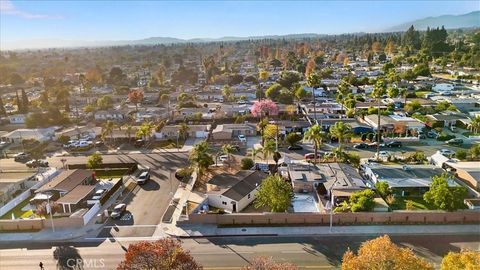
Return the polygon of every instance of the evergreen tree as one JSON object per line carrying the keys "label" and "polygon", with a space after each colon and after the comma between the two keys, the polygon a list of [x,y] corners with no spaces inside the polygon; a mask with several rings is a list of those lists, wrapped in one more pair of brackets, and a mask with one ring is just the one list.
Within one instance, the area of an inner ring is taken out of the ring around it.
{"label": "evergreen tree", "polygon": [[22,110],[20,110],[24,113],[27,113],[29,109],[29,103],[28,96],[27,96],[25,91],[23,88],[21,91],[22,98],[21,103],[22,101],[22,107],[21,105]]}
{"label": "evergreen tree", "polygon": [[19,97],[18,92],[17,90],[16,93],[16,98],[17,108],[17,112],[21,112],[23,111],[22,106],[22,104]]}
{"label": "evergreen tree", "polygon": [[0,95],[0,116],[5,116],[7,115],[6,112],[3,101],[2,97]]}
{"label": "evergreen tree", "polygon": [[420,49],[421,46],[420,33],[414,29],[414,28],[413,24],[405,33],[403,37],[403,43],[402,41],[403,46],[408,47],[410,51],[411,50],[413,49],[416,50]]}

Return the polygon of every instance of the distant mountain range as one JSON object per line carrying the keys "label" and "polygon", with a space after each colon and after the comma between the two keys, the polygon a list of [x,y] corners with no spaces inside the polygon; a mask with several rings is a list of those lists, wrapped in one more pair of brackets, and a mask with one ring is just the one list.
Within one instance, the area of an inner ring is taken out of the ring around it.
{"label": "distant mountain range", "polygon": [[[302,34],[274,35],[240,37],[230,36],[218,38],[204,38],[184,39],[169,37],[153,37],[137,40],[114,40],[94,41],[72,40],[52,39],[30,40],[26,40],[11,42],[1,42],[0,46],[0,50],[21,49],[63,48],[86,47],[125,46],[123,45],[147,45],[166,44],[189,43],[238,41],[243,40],[276,39],[289,39],[316,38],[326,36],[322,34],[308,33]],[[480,11],[476,11],[461,15],[446,15],[435,17],[430,17],[409,22],[385,29],[383,32],[389,32],[406,31],[412,25],[418,30],[425,30],[429,27],[439,27],[444,26],[449,29],[480,27]]]}
{"label": "distant mountain range", "polygon": [[55,48],[93,47],[117,46],[132,45],[146,45],[169,44],[199,43],[206,42],[222,42],[248,40],[273,39],[291,39],[312,38],[325,36],[327,35],[308,33],[302,34],[274,35],[239,37],[230,36],[232,37],[210,38],[203,38],[183,39],[168,37],[152,37],[144,39],[134,40],[120,40],[90,41],[76,40],[48,39],[26,40],[12,42],[5,42],[1,44],[1,50],[18,49],[30,49]]}
{"label": "distant mountain range", "polygon": [[443,26],[447,29],[469,28],[474,27],[480,27],[480,11],[476,11],[461,15],[446,15],[435,17],[429,17],[405,23],[392,27],[385,29],[385,32],[389,32],[406,31],[412,24],[416,30],[425,30],[429,27],[441,27]]}

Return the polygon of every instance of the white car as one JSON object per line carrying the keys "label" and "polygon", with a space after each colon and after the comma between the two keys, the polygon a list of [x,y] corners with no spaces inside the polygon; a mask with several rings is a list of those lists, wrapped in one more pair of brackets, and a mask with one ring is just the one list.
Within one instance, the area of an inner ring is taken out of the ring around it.
{"label": "white car", "polygon": [[374,158],[383,160],[387,160],[391,155],[388,151],[379,151],[378,155],[377,157],[377,153],[375,153]]}
{"label": "white car", "polygon": [[228,160],[228,156],[226,155],[221,155],[220,157],[219,155],[219,160],[222,162],[224,162]]}
{"label": "white car", "polygon": [[447,157],[449,157],[449,158],[454,156],[455,152],[449,149],[442,149],[438,150],[438,152],[439,153]]}
{"label": "white car", "polygon": [[246,142],[247,141],[246,136],[241,134],[242,135],[238,135],[238,139],[242,142]]}

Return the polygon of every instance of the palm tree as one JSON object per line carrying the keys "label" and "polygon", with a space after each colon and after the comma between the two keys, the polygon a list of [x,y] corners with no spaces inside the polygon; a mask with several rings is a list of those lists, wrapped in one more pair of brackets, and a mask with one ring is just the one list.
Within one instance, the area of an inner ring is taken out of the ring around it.
{"label": "palm tree", "polygon": [[376,98],[377,100],[377,152],[377,157],[378,159],[380,148],[381,131],[380,124],[380,112],[381,98],[385,95],[386,91],[386,82],[384,78],[380,77],[379,76],[372,92],[372,97]]}
{"label": "palm tree", "polygon": [[319,74],[315,72],[311,72],[307,79],[307,86],[311,87],[312,89],[312,97],[314,104],[314,112],[315,124],[317,120],[316,114],[315,89],[320,87],[321,82],[321,78]]}
{"label": "palm tree", "polygon": [[470,124],[470,128],[472,132],[473,133],[477,134],[480,128],[480,117],[478,114],[476,117],[472,119]]}
{"label": "palm tree", "polygon": [[268,157],[273,155],[275,153],[276,149],[276,145],[274,140],[267,140],[263,147],[262,151],[264,159],[264,160],[268,160]]}
{"label": "palm tree", "polygon": [[326,137],[326,133],[322,130],[321,126],[317,124],[316,124],[312,126],[305,132],[304,136],[304,140],[309,141],[313,141],[314,145],[314,156],[315,154],[314,160],[315,164],[317,162],[318,150],[321,146],[324,138]]}
{"label": "palm tree", "polygon": [[337,122],[332,126],[330,128],[330,132],[331,136],[337,138],[339,143],[339,150],[342,151],[343,147],[343,143],[347,141],[351,137],[352,133],[352,127],[348,124],[343,123],[345,122]]}
{"label": "palm tree", "polygon": [[180,124],[178,132],[179,132],[179,136],[180,136],[185,140],[187,139],[188,135],[188,130],[190,129],[188,125],[184,122]]}
{"label": "palm tree", "polygon": [[256,162],[256,158],[258,154],[263,153],[262,148],[257,148],[253,147],[251,153],[252,151],[252,158],[254,162]]}
{"label": "palm tree", "polygon": [[264,138],[264,131],[265,127],[269,124],[268,118],[266,117],[261,119],[260,119],[257,125],[257,131],[258,129],[261,133],[262,142],[262,146],[263,146],[265,141]]}
{"label": "palm tree", "polygon": [[228,159],[230,159],[230,157],[235,151],[235,147],[234,149],[233,145],[229,144],[226,144],[222,146],[222,152],[228,156]]}
{"label": "palm tree", "polygon": [[136,134],[138,138],[139,137],[140,137],[144,139],[150,138],[152,134],[152,130],[155,126],[153,122],[143,122]]}
{"label": "palm tree", "polygon": [[105,140],[106,137],[109,136],[110,136],[110,138],[113,142],[113,132],[116,126],[117,125],[113,122],[109,120],[103,124],[101,134],[102,139]]}
{"label": "palm tree", "polygon": [[133,132],[134,131],[132,126],[129,124],[125,124],[123,127],[125,131],[125,133],[127,136],[129,143],[131,140],[131,136]]}
{"label": "palm tree", "polygon": [[212,156],[209,154],[210,150],[208,143],[206,141],[202,141],[194,146],[192,151],[190,153],[189,157],[189,161],[190,165],[196,169],[199,177],[207,170],[210,165],[214,164]]}

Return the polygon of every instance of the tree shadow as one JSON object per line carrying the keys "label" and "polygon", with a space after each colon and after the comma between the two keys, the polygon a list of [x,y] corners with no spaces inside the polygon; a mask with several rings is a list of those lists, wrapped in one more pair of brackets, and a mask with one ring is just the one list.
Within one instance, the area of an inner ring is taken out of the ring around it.
{"label": "tree shadow", "polygon": [[84,269],[83,266],[83,260],[78,251],[75,247],[71,246],[59,246],[54,250],[53,255],[54,258],[57,262],[57,269],[63,270],[64,269]]}

